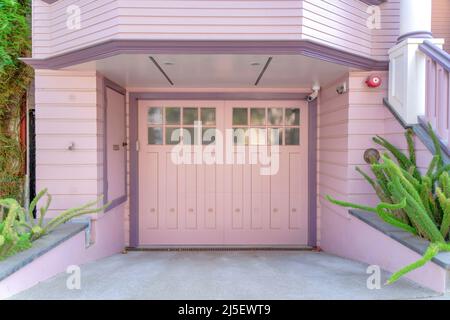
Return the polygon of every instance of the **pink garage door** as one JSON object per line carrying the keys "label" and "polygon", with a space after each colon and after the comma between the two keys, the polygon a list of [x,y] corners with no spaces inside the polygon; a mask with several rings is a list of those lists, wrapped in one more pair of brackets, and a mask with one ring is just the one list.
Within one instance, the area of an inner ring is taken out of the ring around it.
{"label": "pink garage door", "polygon": [[276,246],[289,245],[306,245],[308,234],[307,207],[308,191],[307,187],[308,111],[306,102],[300,101],[149,101],[141,100],[139,104],[139,242],[140,246],[169,245],[220,245],[224,246],[245,245],[249,246],[264,245]]}

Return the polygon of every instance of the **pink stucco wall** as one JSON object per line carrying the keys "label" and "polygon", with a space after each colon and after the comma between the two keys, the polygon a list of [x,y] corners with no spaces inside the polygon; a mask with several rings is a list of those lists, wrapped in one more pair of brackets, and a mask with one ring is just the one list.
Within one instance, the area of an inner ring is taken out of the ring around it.
{"label": "pink stucco wall", "polygon": [[[370,140],[376,133],[386,137],[396,145],[404,149],[406,145],[403,134],[404,130],[388,110],[383,106],[382,99],[386,95],[387,81],[387,73],[378,73],[383,77],[384,85],[377,89],[369,89],[364,82],[370,72],[353,72],[346,77],[324,88],[320,96],[318,124],[319,128],[318,152],[319,156],[318,172],[319,180],[320,245],[324,251],[371,264],[375,264],[388,271],[395,271],[405,265],[418,259],[419,255],[355,218],[349,215],[347,209],[335,206],[324,199],[325,194],[342,200],[371,205],[377,204],[378,200],[371,188],[355,170],[355,165],[367,169],[362,157],[365,149],[377,146]],[[445,270],[430,262],[426,267],[408,275],[408,278],[439,292],[445,292],[446,276]],[[416,139],[418,166],[423,170],[431,159],[431,155],[420,141]],[[334,88],[344,80],[349,84],[348,94],[338,95]]]}

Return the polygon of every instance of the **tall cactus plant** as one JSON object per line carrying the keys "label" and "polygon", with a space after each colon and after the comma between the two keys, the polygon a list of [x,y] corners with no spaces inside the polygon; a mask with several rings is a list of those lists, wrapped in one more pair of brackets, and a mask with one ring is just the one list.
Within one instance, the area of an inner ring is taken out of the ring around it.
{"label": "tall cactus plant", "polygon": [[374,137],[373,141],[388,152],[380,156],[377,152],[366,152],[366,160],[370,165],[374,178],[364,172],[360,168],[356,169],[373,188],[381,202],[375,207],[366,206],[337,200],[329,196],[325,197],[331,202],[337,205],[364,210],[375,213],[384,221],[398,228],[424,238],[430,241],[430,245],[422,258],[393,274],[387,283],[393,283],[406,274],[424,265],[431,260],[441,251],[450,251],[449,237],[450,225],[450,165],[444,165],[439,141],[429,124],[429,133],[434,141],[435,154],[425,173],[421,173],[417,167],[414,140],[414,134],[412,130],[407,130],[405,134],[408,147],[407,153],[402,152],[387,140],[379,136]]}
{"label": "tall cactus plant", "polygon": [[20,228],[19,224],[21,208],[16,200],[8,199],[0,200],[0,206],[2,209],[2,219],[0,222],[0,261],[14,254],[27,249],[31,247],[31,234]]}
{"label": "tall cactus plant", "polygon": [[[95,207],[102,198],[97,199],[82,206],[66,210],[55,217],[50,219],[45,219],[46,215],[51,203],[51,196],[47,193],[47,189],[43,189],[30,204],[28,210],[24,208],[14,199],[0,199],[0,260],[4,259],[16,253],[27,249],[32,246],[32,242],[51,232],[60,225],[69,221],[74,218],[84,215],[96,213],[102,211],[108,207],[109,203],[100,207]],[[47,194],[47,199],[45,203],[39,210],[37,219],[34,218],[33,213],[39,201]]]}

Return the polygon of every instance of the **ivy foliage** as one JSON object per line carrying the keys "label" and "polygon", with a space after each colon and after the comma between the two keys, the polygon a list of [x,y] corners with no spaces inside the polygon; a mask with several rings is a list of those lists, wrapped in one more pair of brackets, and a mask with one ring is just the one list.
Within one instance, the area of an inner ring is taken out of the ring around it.
{"label": "ivy foliage", "polygon": [[21,117],[25,115],[27,91],[33,76],[33,70],[18,59],[29,56],[31,52],[30,7],[31,0],[0,0],[0,197],[16,198],[19,202],[23,202],[24,174],[25,151],[20,141],[20,127]]}

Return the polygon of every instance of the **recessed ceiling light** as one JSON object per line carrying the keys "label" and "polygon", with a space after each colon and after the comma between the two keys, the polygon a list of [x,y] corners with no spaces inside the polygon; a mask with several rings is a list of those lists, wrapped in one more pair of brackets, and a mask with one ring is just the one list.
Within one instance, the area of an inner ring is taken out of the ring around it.
{"label": "recessed ceiling light", "polygon": [[262,64],[258,62],[254,62],[250,64],[252,65],[250,66],[259,66]]}

